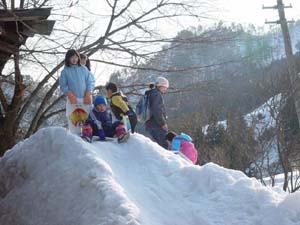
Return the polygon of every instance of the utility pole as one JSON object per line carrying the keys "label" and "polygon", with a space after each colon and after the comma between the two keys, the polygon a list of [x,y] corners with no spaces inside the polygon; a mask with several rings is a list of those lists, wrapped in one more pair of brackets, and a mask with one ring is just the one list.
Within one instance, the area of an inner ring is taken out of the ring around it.
{"label": "utility pole", "polygon": [[292,48],[291,40],[287,23],[294,21],[287,21],[285,15],[285,8],[292,8],[292,6],[291,5],[287,6],[284,5],[282,0],[277,0],[277,5],[269,7],[267,7],[263,6],[263,9],[278,9],[279,19],[278,21],[270,22],[266,22],[267,24],[271,24],[275,23],[281,25],[282,35],[283,35],[285,51],[287,60],[289,77],[291,90],[297,114],[298,121],[299,127],[300,125],[300,75],[297,70],[296,63]]}

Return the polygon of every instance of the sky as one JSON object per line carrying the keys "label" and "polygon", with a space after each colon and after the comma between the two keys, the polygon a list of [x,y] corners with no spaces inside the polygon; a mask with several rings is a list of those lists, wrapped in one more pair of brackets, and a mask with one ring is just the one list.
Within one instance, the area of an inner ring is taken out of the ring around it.
{"label": "sky", "polygon": [[[277,0],[210,0],[215,2],[213,4],[217,8],[211,12],[211,19],[205,20],[200,21],[201,24],[209,24],[217,22],[221,20],[228,24],[233,23],[249,24],[251,23],[257,26],[263,27],[267,30],[270,25],[266,24],[265,25],[265,21],[274,21],[278,20],[278,11],[271,9],[262,9],[263,5],[266,6],[274,6],[277,4]],[[300,0],[289,0],[291,1],[284,0],[284,4],[288,5],[292,4],[293,8],[291,9],[286,9],[286,15],[288,21],[294,19],[296,20],[300,19]],[[192,19],[185,19],[184,21],[180,20],[173,24],[175,26],[164,26],[163,30],[166,32],[174,33],[176,36],[176,32],[181,29],[186,27],[193,26],[199,22]]]}
{"label": "sky", "polygon": [[[269,21],[273,21],[278,19],[278,14],[277,10],[267,9],[269,10],[263,10],[262,7],[263,5],[268,6],[273,6],[277,4],[277,0],[218,0],[222,3],[224,11],[219,15],[223,18],[223,14],[226,19],[234,21],[239,21],[243,23],[253,23],[259,26],[263,26],[266,19]],[[293,8],[291,9],[286,9],[286,16],[288,20],[293,18],[296,19],[300,19],[300,0],[284,0],[284,4],[287,5],[292,4]]]}

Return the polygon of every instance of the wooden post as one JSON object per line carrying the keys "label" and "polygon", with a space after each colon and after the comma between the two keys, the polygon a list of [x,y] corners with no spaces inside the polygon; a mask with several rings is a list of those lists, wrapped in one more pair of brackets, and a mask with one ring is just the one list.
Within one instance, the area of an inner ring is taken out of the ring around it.
{"label": "wooden post", "polygon": [[279,17],[279,21],[273,22],[266,22],[269,23],[276,23],[281,25],[282,35],[283,35],[285,51],[287,59],[288,68],[290,84],[292,95],[294,102],[297,114],[298,122],[300,128],[300,81],[299,76],[296,65],[295,58],[293,54],[292,45],[288,27],[288,21],[286,20],[285,13],[285,8],[290,8],[293,6],[284,6],[283,1],[281,0],[277,0],[277,6],[271,7],[262,7],[265,9],[277,9],[278,11]]}
{"label": "wooden post", "polygon": [[15,8],[15,0],[11,0],[11,10],[14,10]]}

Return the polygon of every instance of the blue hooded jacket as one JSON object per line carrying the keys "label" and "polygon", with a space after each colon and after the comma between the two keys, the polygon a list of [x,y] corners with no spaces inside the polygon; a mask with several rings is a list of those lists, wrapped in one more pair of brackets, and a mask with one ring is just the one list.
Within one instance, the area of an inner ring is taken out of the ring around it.
{"label": "blue hooded jacket", "polygon": [[84,66],[73,65],[69,66],[65,66],[61,73],[61,75],[59,79],[59,83],[61,91],[65,94],[69,91],[73,92],[73,93],[76,97],[77,98],[84,98],[86,90],[87,91],[92,91],[94,87],[95,83],[95,80],[93,74]]}
{"label": "blue hooded jacket", "polygon": [[173,139],[172,144],[172,150],[175,151],[180,151],[181,142],[183,141],[192,142],[192,138],[188,135],[184,133],[181,133]]}

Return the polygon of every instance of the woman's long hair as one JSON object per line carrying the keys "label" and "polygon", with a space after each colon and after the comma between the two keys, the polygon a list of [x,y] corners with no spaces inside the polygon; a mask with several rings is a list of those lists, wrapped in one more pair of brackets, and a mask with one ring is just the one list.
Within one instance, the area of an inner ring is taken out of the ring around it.
{"label": "woman's long hair", "polygon": [[82,59],[86,59],[86,64],[85,65],[90,72],[91,70],[91,64],[89,59],[87,55],[83,54],[80,54],[80,58]]}
{"label": "woman's long hair", "polygon": [[71,57],[75,55],[78,57],[78,63],[77,63],[80,67],[81,65],[80,63],[81,59],[80,61],[80,57],[79,53],[75,50],[73,49],[69,49],[71,50],[68,50],[65,56],[65,64],[66,66],[70,66],[71,65],[70,60]]}

